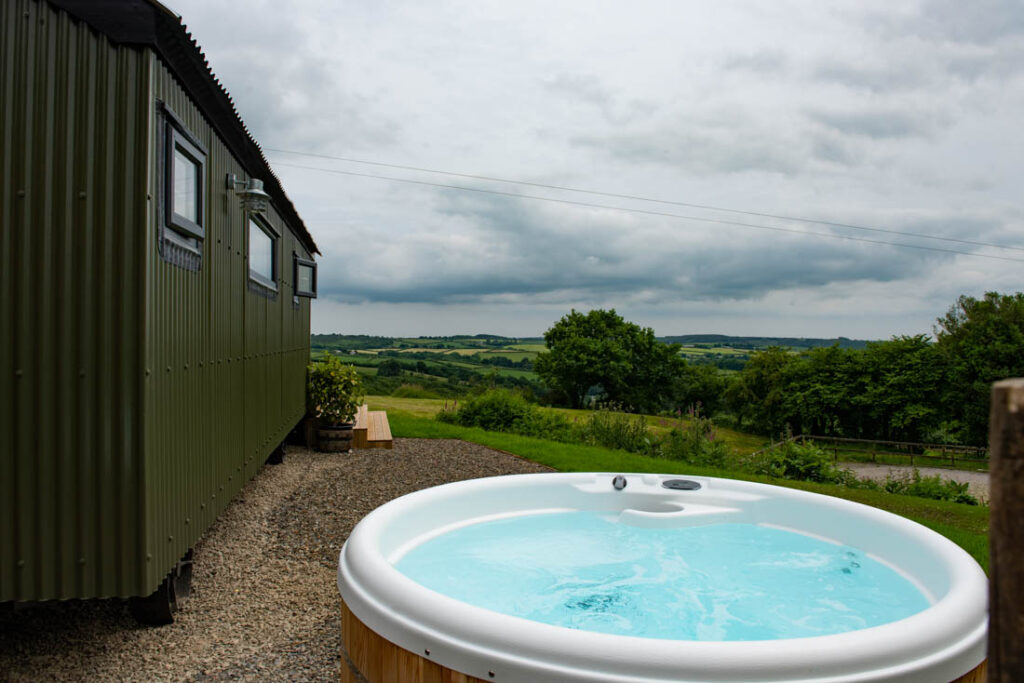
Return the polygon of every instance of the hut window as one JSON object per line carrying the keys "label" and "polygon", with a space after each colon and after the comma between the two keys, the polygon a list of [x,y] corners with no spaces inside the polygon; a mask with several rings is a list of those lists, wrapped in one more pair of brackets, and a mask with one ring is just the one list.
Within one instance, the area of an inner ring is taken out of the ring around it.
{"label": "hut window", "polygon": [[304,259],[295,254],[294,263],[294,272],[295,294],[300,296],[316,298],[316,264],[313,260]]}
{"label": "hut window", "polygon": [[165,204],[167,225],[183,236],[199,240],[203,239],[205,233],[204,196],[206,154],[173,123],[168,123],[168,141],[166,178],[167,182]]}
{"label": "hut window", "polygon": [[250,279],[266,287],[273,289],[277,288],[276,282],[278,273],[277,246],[277,236],[271,227],[254,217],[249,217],[249,226],[248,257]]}

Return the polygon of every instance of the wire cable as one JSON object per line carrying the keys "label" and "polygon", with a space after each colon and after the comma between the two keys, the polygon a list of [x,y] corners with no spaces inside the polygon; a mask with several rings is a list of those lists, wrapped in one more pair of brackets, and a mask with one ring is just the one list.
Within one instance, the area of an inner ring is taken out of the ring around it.
{"label": "wire cable", "polygon": [[278,166],[309,170],[334,174],[383,180],[433,187],[555,203],[584,207],[680,219],[708,223],[757,229],[857,242],[963,255],[995,260],[1024,263],[1024,259],[997,256],[924,245],[920,245],[871,239],[846,235],[823,233],[773,226],[769,226],[719,219],[599,204],[495,190],[454,185],[335,169],[328,169],[288,163],[277,163]]}
{"label": "wire cable", "polygon": [[837,222],[736,209],[693,203],[652,198],[648,197],[599,191],[526,181],[462,173],[404,165],[370,161],[322,154],[272,148],[264,148],[266,151],[304,156],[404,170],[437,174],[470,179],[521,185],[541,188],[615,198],[702,209],[774,219],[823,225],[833,227],[883,233],[977,246],[1024,252],[1024,248],[956,238]]}

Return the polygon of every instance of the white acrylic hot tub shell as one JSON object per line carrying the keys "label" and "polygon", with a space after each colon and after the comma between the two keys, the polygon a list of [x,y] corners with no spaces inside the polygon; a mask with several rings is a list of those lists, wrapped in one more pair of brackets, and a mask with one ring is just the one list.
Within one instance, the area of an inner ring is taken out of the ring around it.
{"label": "white acrylic hot tub shell", "polygon": [[[703,484],[699,491],[671,491],[660,483],[683,475],[627,474],[628,486],[620,492],[611,487],[614,474],[575,473],[518,475],[473,480],[426,489],[389,502],[366,516],[353,531],[339,556],[338,588],[349,609],[368,627],[391,642],[455,670],[487,680],[528,682],[623,681],[950,681],[970,671],[984,659],[987,630],[987,580],[981,568],[966,552],[940,535],[902,517],[841,499],[775,486],[707,477],[685,477]],[[898,622],[837,635],[772,641],[704,642],[637,638],[568,629],[508,616],[461,602],[420,586],[391,565],[406,550],[445,530],[491,517],[553,509],[596,510],[619,513],[621,522],[641,526],[740,522],[759,523],[796,530],[858,548],[904,573],[935,601],[928,609]]]}

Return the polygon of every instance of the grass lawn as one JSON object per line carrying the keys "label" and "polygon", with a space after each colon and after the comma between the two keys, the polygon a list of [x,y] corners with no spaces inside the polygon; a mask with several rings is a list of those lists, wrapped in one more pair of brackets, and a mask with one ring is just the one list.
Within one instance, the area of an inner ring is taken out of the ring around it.
{"label": "grass lawn", "polygon": [[397,437],[450,438],[466,440],[511,453],[565,472],[587,471],[673,473],[731,478],[780,485],[848,499],[899,514],[932,529],[945,536],[966,550],[988,572],[988,508],[871,491],[848,489],[833,485],[775,479],[722,469],[695,466],[680,462],[598,447],[561,443],[528,437],[440,423],[430,418],[444,405],[442,400],[400,399],[389,397],[368,397],[371,409],[387,409],[393,435]]}

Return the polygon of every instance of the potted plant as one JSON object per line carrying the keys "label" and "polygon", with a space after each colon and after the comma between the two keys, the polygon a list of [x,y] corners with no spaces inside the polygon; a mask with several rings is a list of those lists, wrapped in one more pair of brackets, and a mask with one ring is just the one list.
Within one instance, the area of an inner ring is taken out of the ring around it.
{"label": "potted plant", "polygon": [[337,452],[347,451],[351,448],[353,419],[364,398],[360,377],[353,366],[344,364],[336,357],[328,353],[324,359],[310,364],[308,368],[307,398],[310,412],[317,420],[319,450]]}

